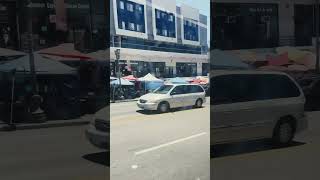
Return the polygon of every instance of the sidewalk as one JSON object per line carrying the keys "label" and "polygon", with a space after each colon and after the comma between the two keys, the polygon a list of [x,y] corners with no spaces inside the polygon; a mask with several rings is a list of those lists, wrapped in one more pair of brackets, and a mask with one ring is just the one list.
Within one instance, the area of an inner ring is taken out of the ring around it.
{"label": "sidewalk", "polygon": [[[90,115],[85,115],[81,117],[76,119],[64,120],[54,120],[48,121],[44,123],[17,123],[16,126],[16,130],[27,130],[34,129],[51,128],[58,127],[77,126],[81,126],[89,124],[91,120]],[[0,121],[0,131],[6,131],[7,127],[8,129],[8,124],[5,123]]]}
{"label": "sidewalk", "polygon": [[131,99],[121,100],[117,100],[114,102],[110,100],[110,103],[116,103],[127,102],[131,102],[138,101],[139,98],[135,98],[137,99]]}

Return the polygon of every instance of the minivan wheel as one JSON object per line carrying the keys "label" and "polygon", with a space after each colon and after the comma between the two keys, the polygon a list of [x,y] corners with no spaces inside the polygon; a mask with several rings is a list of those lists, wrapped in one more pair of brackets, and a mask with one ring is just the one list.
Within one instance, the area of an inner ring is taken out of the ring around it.
{"label": "minivan wheel", "polygon": [[274,140],[275,145],[286,146],[290,144],[294,136],[294,129],[293,124],[289,121],[283,121],[278,123],[275,129],[273,137],[273,142]]}
{"label": "minivan wheel", "polygon": [[201,108],[203,103],[202,99],[198,99],[195,104],[196,109],[197,108]]}
{"label": "minivan wheel", "polygon": [[161,102],[158,106],[158,112],[163,113],[168,112],[170,107],[169,108],[169,104],[166,102]]}

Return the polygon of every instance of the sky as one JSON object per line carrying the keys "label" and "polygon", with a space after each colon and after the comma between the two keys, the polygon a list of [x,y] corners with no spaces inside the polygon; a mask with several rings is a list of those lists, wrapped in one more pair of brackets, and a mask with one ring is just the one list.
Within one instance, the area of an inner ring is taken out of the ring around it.
{"label": "sky", "polygon": [[[210,0],[176,0],[178,6],[183,3],[192,7],[199,9],[201,14],[203,14],[207,16],[208,20],[208,44],[210,40]],[[208,45],[210,45],[209,43]]]}

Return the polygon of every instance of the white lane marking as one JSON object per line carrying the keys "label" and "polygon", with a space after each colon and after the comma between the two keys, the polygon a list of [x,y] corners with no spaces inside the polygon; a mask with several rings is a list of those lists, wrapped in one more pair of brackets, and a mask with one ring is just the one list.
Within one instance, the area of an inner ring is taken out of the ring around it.
{"label": "white lane marking", "polygon": [[132,165],[131,168],[133,169],[137,169],[138,167],[138,165]]}
{"label": "white lane marking", "polygon": [[177,139],[177,140],[166,143],[156,146],[142,150],[134,153],[136,156],[139,155],[149,152],[157,150],[161,148],[162,148],[172,145],[185,141],[195,138],[202,136],[208,133],[204,132],[202,133],[196,134],[185,138]]}

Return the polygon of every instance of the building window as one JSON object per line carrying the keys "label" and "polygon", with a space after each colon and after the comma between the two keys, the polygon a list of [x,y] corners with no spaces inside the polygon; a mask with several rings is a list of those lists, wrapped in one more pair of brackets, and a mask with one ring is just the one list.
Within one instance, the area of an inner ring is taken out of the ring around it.
{"label": "building window", "polygon": [[127,10],[131,12],[135,12],[133,10],[133,4],[129,3],[127,3]]}
{"label": "building window", "polygon": [[198,21],[193,20],[186,18],[184,18],[184,39],[186,40],[195,41],[199,41],[199,34]]}
{"label": "building window", "polygon": [[122,1],[120,1],[120,9],[124,10],[124,2]]}
{"label": "building window", "polygon": [[138,24],[137,26],[137,30],[138,32],[142,32],[142,30],[143,30],[141,25]]}
{"label": "building window", "polygon": [[165,29],[163,29],[163,34],[162,32],[163,36],[168,36],[167,30]]}
{"label": "building window", "polygon": [[126,0],[117,0],[117,6],[118,12],[117,10],[118,20],[118,28],[126,30],[140,32],[145,33],[145,24],[144,5],[143,5]]}
{"label": "building window", "polygon": [[173,22],[173,16],[171,14],[169,17],[169,21],[172,22]]}
{"label": "building window", "polygon": [[123,20],[122,23],[122,29],[126,29],[126,24]]}
{"label": "building window", "polygon": [[135,24],[133,23],[129,23],[129,29],[131,30],[135,30]]}
{"label": "building window", "polygon": [[155,12],[157,16],[155,20],[156,22],[156,31],[158,36],[161,36],[175,38],[176,36],[176,32],[175,15],[172,13],[166,12],[156,9],[155,8]]}
{"label": "building window", "polygon": [[142,13],[142,6],[138,5],[136,5],[136,8],[139,13]]}

